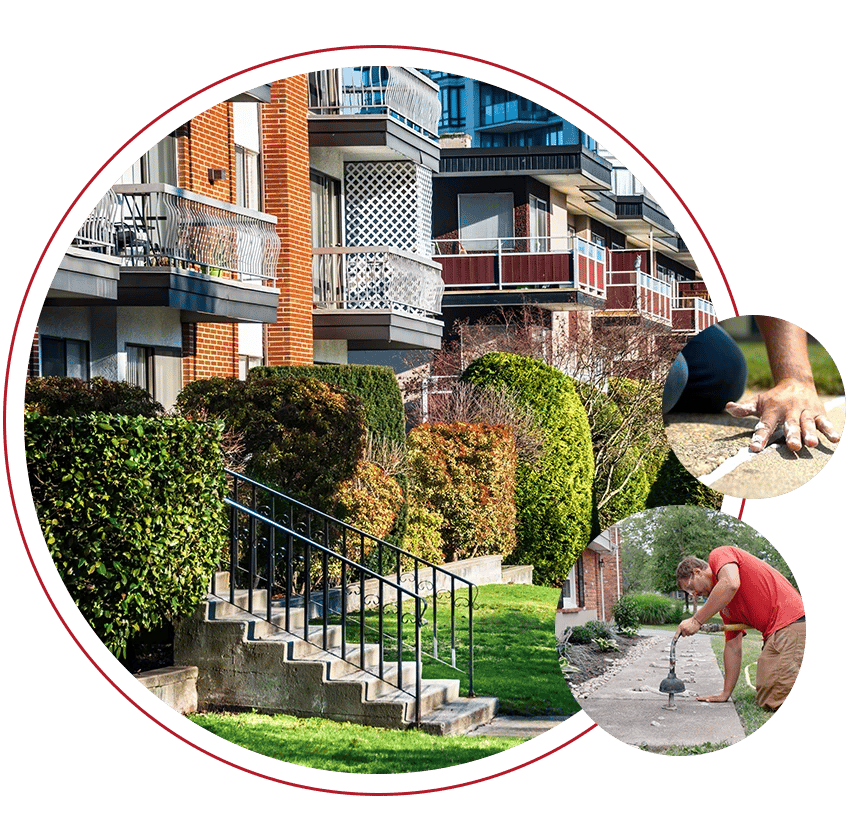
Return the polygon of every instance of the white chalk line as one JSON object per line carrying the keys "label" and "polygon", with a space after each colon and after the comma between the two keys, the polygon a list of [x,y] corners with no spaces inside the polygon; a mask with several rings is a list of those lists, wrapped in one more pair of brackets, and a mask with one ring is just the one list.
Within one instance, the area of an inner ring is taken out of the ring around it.
{"label": "white chalk line", "polygon": [[[762,452],[751,452],[748,448],[743,448],[710,473],[698,477],[698,481],[709,486],[730,473],[740,465],[764,452],[769,448],[778,448],[778,440],[784,437],[784,433],[781,429],[774,432]],[[836,397],[823,406],[827,412],[845,403],[845,397]]]}

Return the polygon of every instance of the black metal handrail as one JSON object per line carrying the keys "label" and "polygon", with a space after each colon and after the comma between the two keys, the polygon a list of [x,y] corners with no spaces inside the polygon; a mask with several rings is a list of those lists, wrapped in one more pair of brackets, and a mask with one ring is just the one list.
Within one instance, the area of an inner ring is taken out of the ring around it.
{"label": "black metal handrail", "polygon": [[[243,610],[351,664],[414,698],[415,720],[419,726],[421,718],[421,633],[427,599],[408,589],[391,581],[251,508],[226,497],[225,501],[231,511],[231,562],[229,602],[238,607],[236,593],[239,574],[247,577],[247,605]],[[354,572],[362,594],[367,577],[379,582],[382,600],[388,591],[395,594],[396,656],[396,681],[387,677],[386,643],[393,638],[384,634],[384,618],[388,608],[383,605],[377,610],[380,637],[377,643],[376,669],[371,668],[367,656],[365,606],[361,603],[352,623],[358,628],[359,646],[353,660],[349,647],[348,635],[352,617],[348,608],[346,591],[349,571]],[[287,566],[290,576],[294,557],[302,561],[305,572],[305,585],[300,605],[287,593],[276,604],[269,575],[274,575],[276,561],[281,555]],[[403,662],[405,647],[402,628],[404,622],[414,623],[413,657],[415,668],[412,692],[405,688]],[[328,623],[334,615],[340,619],[340,643],[338,656],[330,644]],[[265,614],[260,616],[254,609],[254,591],[265,582],[267,600]],[[339,563],[342,585],[333,594],[329,578],[331,561]],[[310,624],[314,615],[321,618],[321,642],[311,637]],[[300,626],[292,624],[292,612],[299,607],[303,609],[303,621]],[[404,596],[415,605],[413,615],[402,613]],[[263,548],[265,548],[267,572],[263,573],[261,566]],[[247,516],[247,527],[239,524],[239,515]],[[319,558],[317,574],[313,572],[314,558]],[[239,534],[246,530],[248,534],[247,540]],[[240,552],[240,542],[248,551]],[[259,528],[267,527],[265,536]],[[242,566],[246,559],[249,567]]]}
{"label": "black metal handrail", "polygon": [[[387,642],[395,641],[401,683],[402,628],[404,622],[414,623],[417,676],[418,685],[420,658],[427,657],[468,675],[468,697],[474,697],[473,625],[472,618],[476,588],[471,581],[245,476],[228,470],[231,485],[230,510],[230,602],[234,603],[236,584],[268,589],[264,617],[271,621],[276,610],[286,631],[293,632],[291,609],[305,606],[303,633],[307,640],[309,619],[321,620],[323,649],[327,650],[328,624],[338,622],[343,632],[342,658],[366,671],[364,657],[368,636],[376,638],[381,673]],[[468,666],[462,670],[457,659],[463,629],[455,610],[466,606]],[[353,620],[360,643],[359,663],[347,659],[346,639]],[[437,603],[449,599],[450,617],[447,628],[438,626]],[[387,612],[395,610],[395,637],[386,631]],[[432,640],[431,654],[420,651],[423,634]],[[402,612],[404,598],[415,607],[413,614]],[[252,593],[248,593],[248,612],[254,614]],[[279,533],[286,538],[282,549],[277,540]],[[429,620],[424,616],[430,605]]]}

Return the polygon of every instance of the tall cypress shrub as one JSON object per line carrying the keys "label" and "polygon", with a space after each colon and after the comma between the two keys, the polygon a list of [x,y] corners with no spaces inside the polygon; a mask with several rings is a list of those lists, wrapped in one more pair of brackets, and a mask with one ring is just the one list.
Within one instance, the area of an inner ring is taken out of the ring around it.
{"label": "tall cypress shrub", "polygon": [[517,506],[517,546],[509,560],[513,564],[530,563],[534,566],[535,583],[560,585],[590,539],[592,521],[594,460],[588,420],[572,381],[561,372],[534,358],[502,353],[492,353],[477,359],[464,372],[463,379],[480,386],[504,386],[510,389],[522,403],[530,407],[545,439],[544,457],[534,465],[520,463],[517,468],[516,502]]}

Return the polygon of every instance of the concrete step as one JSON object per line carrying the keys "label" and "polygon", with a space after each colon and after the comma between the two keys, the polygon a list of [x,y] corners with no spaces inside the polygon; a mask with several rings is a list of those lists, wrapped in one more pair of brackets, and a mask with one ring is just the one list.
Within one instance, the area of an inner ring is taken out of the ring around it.
{"label": "concrete step", "polygon": [[[322,717],[402,730],[415,724],[415,682],[419,668],[414,661],[402,661],[400,684],[398,662],[384,660],[383,678],[378,670],[380,654],[377,644],[365,644],[361,654],[360,642],[347,641],[343,655],[342,626],[309,624],[305,641],[303,602],[290,599],[289,631],[285,630],[286,616],[278,601],[271,622],[265,620],[265,590],[254,590],[255,615],[240,608],[248,597],[248,590],[237,590],[230,605],[227,573],[218,573],[213,587],[222,597],[209,596],[191,621],[182,622],[175,637],[175,660],[184,665],[198,665],[198,708],[226,708]],[[499,703],[493,698],[459,699],[459,680],[421,680],[421,720],[423,729],[432,734],[460,734],[491,720]],[[311,616],[317,613],[315,598],[310,605]]]}

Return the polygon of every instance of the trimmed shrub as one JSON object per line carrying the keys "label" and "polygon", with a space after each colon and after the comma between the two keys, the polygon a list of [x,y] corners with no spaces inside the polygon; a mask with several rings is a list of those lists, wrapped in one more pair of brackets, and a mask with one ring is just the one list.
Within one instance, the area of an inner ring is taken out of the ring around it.
{"label": "trimmed shrub", "polygon": [[720,510],[722,502],[723,495],[700,482],[683,467],[672,450],[670,449],[657,471],[649,474],[650,487],[646,502],[646,509],[676,505],[691,505]]}
{"label": "trimmed shrub", "polygon": [[394,372],[390,367],[362,365],[320,365],[316,366],[279,366],[273,367],[261,366],[251,369],[248,376],[249,380],[273,377],[290,378],[301,378],[308,377],[319,380],[359,397],[363,402],[367,426],[372,433],[381,438],[403,444],[405,437],[405,418],[402,397]]}
{"label": "trimmed shrub", "polygon": [[642,624],[657,624],[678,623],[682,620],[683,612],[683,603],[667,596],[655,593],[639,593],[625,596],[634,606],[638,621]]}
{"label": "trimmed shrub", "polygon": [[640,623],[637,604],[632,596],[621,596],[614,605],[613,610],[613,616],[619,630],[623,631],[636,629]]}
{"label": "trimmed shrub", "polygon": [[413,429],[408,438],[408,484],[411,501],[414,505],[439,514],[444,521],[440,530],[444,560],[449,561],[489,554],[509,554],[516,545],[515,479],[516,465],[516,448],[512,432],[505,428],[474,424],[458,423],[454,424],[425,424]]}
{"label": "trimmed shrub", "polygon": [[50,376],[28,379],[26,383],[25,399],[26,409],[47,416],[80,416],[95,413],[152,417],[163,413],[163,407],[150,396],[145,389],[122,382],[116,382],[97,377],[87,382],[76,378]]}
{"label": "trimmed shrub", "polygon": [[353,526],[374,537],[385,539],[393,528],[404,498],[401,488],[397,482],[374,463],[362,460],[357,465],[353,478],[339,485],[334,495],[335,506],[334,515],[345,520]]}
{"label": "trimmed shrub", "polygon": [[520,462],[517,467],[517,547],[508,560],[513,564],[529,563],[534,566],[535,583],[561,585],[573,564],[590,539],[593,505],[594,459],[587,416],[571,380],[557,370],[536,359],[501,353],[492,353],[477,359],[464,372],[463,379],[482,386],[507,387],[515,394],[521,403],[530,407],[544,436],[544,456],[533,466]]}
{"label": "trimmed shrub", "polygon": [[[429,562],[438,564],[444,561],[441,531],[445,523],[444,518],[438,513],[416,504],[409,506],[407,530],[404,541],[405,550]],[[402,569],[410,569],[412,565],[405,562]]]}
{"label": "trimmed shrub", "polygon": [[335,492],[342,483],[353,479],[366,445],[366,425],[363,407],[359,398],[318,380],[309,378],[255,377],[245,382],[232,379],[216,379],[191,383],[178,396],[176,408],[185,417],[201,416],[221,419],[227,428],[240,436],[249,458],[245,469],[248,475],[285,493],[325,511],[332,511]]}
{"label": "trimmed shrub", "polygon": [[569,643],[580,645],[585,645],[591,643],[593,635],[590,629],[585,625],[580,625],[572,628],[570,634]]}
{"label": "trimmed shrub", "polygon": [[597,620],[591,620],[586,623],[585,627],[591,634],[592,639],[601,638],[610,639],[612,634],[611,628],[606,622]]}
{"label": "trimmed shrub", "polygon": [[153,418],[98,414],[76,417],[49,417],[30,412],[25,416],[25,444],[33,499],[49,551],[75,603],[101,640],[119,658],[125,657],[129,638],[193,613],[205,592],[226,541],[223,500],[225,489],[218,423],[195,424],[180,418],[161,417]]}

